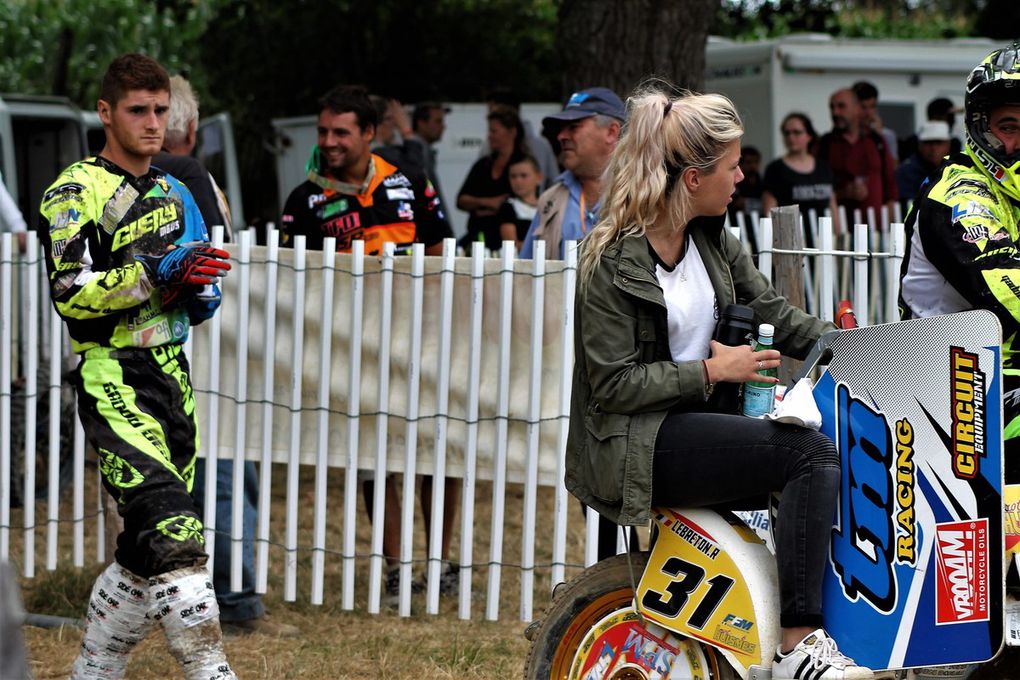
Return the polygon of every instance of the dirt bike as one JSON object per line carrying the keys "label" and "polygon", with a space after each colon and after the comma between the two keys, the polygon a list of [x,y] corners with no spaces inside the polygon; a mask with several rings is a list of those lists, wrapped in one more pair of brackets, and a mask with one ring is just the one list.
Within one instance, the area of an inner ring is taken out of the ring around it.
{"label": "dirt bike", "polygon": [[[822,429],[838,446],[842,469],[840,497],[834,521],[822,603],[826,627],[842,652],[886,678],[964,678],[979,664],[1002,655],[1003,645],[1020,646],[1020,602],[1005,593],[1005,573],[1013,557],[1005,552],[1002,471],[1001,329],[989,312],[974,311],[829,333],[820,340],[804,368],[827,363],[812,392],[822,415]],[[653,508],[651,552],[623,554],[597,563],[557,589],[543,618],[532,623],[525,633],[532,643],[524,674],[527,680],[735,680],[769,680],[773,654],[780,640],[778,583],[774,554],[760,514],[739,516],[717,508]],[[1009,673],[987,677],[1020,678],[1020,665]]]}

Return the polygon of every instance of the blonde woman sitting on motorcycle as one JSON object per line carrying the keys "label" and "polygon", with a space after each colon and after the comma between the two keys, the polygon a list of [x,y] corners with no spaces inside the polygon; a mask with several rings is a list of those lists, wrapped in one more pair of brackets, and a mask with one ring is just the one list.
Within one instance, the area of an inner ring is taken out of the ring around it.
{"label": "blonde woman sitting on motorcycle", "polygon": [[780,351],[725,346],[710,340],[721,308],[738,301],[753,307],[758,321],[775,325],[775,347],[792,357],[803,358],[820,335],[832,326],[788,304],[756,269],[742,245],[723,228],[723,217],[741,172],[739,168],[742,123],[731,101],[719,95],[672,96],[645,88],[628,99],[629,118],[603,179],[603,204],[600,221],[581,244],[575,324],[575,362],[565,484],[581,501],[622,525],[647,525],[651,506],[708,505],[767,498],[769,492],[783,492],[776,528],[782,635],[772,667],[773,678],[852,679],[873,677],[873,673],[840,653],[822,627],[822,580],[841,472],[833,442],[818,432],[766,420],[708,412],[707,400],[715,384],[762,380],[756,371],[780,365]]}

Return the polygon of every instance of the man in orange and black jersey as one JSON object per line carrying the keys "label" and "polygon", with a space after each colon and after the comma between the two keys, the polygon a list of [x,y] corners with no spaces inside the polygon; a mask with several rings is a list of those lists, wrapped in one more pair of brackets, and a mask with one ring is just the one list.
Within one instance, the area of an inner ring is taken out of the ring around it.
{"label": "man in orange and black jersey", "polygon": [[282,245],[292,248],[295,235],[305,235],[308,249],[321,249],[324,237],[335,237],[337,252],[348,252],[353,240],[364,240],[366,254],[380,255],[384,243],[394,242],[398,252],[408,252],[414,242],[424,243],[427,254],[441,255],[443,238],[453,236],[442,205],[434,188],[418,169],[401,169],[371,152],[370,146],[375,136],[378,121],[376,111],[365,90],[356,86],[337,86],[321,98],[317,134],[317,143],[307,167],[308,179],[292,191],[286,202],[281,221]]}

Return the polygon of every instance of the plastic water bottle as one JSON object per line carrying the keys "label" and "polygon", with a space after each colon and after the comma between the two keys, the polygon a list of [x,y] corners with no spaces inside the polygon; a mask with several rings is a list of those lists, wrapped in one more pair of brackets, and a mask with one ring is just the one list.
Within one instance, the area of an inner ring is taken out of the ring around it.
{"label": "plastic water bottle", "polygon": [[[757,418],[771,412],[774,407],[776,383],[752,380],[745,383],[744,388],[743,415]],[[760,324],[758,331],[758,338],[754,350],[772,349],[773,344],[774,326],[770,324]],[[768,368],[757,371],[759,375],[770,377],[778,377],[778,368]]]}

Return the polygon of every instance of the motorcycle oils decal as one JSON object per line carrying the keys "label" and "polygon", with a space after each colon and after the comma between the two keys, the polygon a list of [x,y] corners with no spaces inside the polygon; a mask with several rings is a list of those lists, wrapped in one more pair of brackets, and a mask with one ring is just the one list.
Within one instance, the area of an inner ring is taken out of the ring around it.
{"label": "motorcycle oils decal", "polygon": [[989,617],[989,548],[988,521],[984,519],[976,521],[941,523],[936,526],[936,565],[937,569],[936,624],[954,624],[975,621],[987,621]]}
{"label": "motorcycle oils decal", "polygon": [[[680,656],[678,647],[643,628],[636,611],[616,611],[598,624],[587,636],[578,650],[568,680],[602,680],[606,678],[627,676],[626,671],[641,671],[640,677],[646,677],[650,680],[665,680],[670,677],[678,661],[682,664],[685,658]],[[683,676],[707,680],[706,674],[700,673]]]}
{"label": "motorcycle oils decal", "polygon": [[672,511],[656,514],[660,531],[647,567],[638,586],[637,599],[641,611],[649,618],[671,629],[733,653],[745,667],[760,661],[760,645],[753,606],[747,586],[739,576],[741,572],[731,558],[706,531],[688,518]]}

